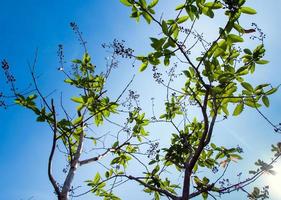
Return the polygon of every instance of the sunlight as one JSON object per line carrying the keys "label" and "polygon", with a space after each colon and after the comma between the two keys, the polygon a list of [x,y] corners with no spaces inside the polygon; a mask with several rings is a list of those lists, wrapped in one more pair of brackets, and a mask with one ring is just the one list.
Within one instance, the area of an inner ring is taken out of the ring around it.
{"label": "sunlight", "polygon": [[281,183],[281,163],[279,162],[277,163],[276,163],[274,168],[272,169],[277,173],[274,175],[270,175],[272,174],[265,175],[265,181],[269,186],[269,188],[270,196],[277,199],[281,199],[281,187],[280,189]]}

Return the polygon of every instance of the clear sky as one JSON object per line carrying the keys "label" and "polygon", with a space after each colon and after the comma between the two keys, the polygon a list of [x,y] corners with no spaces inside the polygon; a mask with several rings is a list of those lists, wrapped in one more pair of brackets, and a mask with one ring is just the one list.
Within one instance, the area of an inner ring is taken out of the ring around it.
{"label": "clear sky", "polygon": [[[7,59],[17,79],[17,85],[22,86],[27,85],[31,81],[27,62],[33,60],[36,47],[39,51],[37,69],[40,76],[40,85],[43,92],[48,93],[56,89],[60,91],[66,89],[62,81],[63,77],[57,70],[58,65],[57,50],[58,44],[63,44],[67,61],[81,56],[82,50],[69,26],[70,22],[75,21],[79,26],[87,42],[89,51],[98,67],[103,68],[105,62],[104,57],[108,55],[101,47],[102,43],[111,41],[115,38],[126,40],[126,44],[140,52],[146,52],[149,45],[149,36],[157,35],[152,28],[143,23],[138,24],[128,17],[130,11],[116,0],[86,0],[82,1],[70,0],[50,0],[46,1],[30,0],[21,1],[13,0],[6,1],[0,0],[0,59]],[[49,129],[46,125],[37,123],[32,113],[20,107],[13,106],[6,110],[0,109],[1,144],[0,149],[0,200],[26,200],[32,196],[37,200],[46,200],[55,199],[52,189],[47,177],[47,158],[49,153],[51,137]],[[228,145],[239,144],[244,150],[244,160],[234,166],[231,172],[246,171],[252,167],[255,160],[261,157],[266,159],[270,157],[270,145],[281,140],[281,136],[274,133],[265,121],[254,111],[247,110],[238,118],[232,118],[216,128],[215,138],[220,144]],[[245,19],[245,23],[257,22],[267,36],[265,42],[267,51],[266,57],[270,64],[260,67],[255,82],[270,82],[274,85],[281,84],[280,71],[281,31],[280,27],[281,18],[280,14],[281,6],[281,0],[250,0],[248,4],[257,9],[258,14]],[[140,91],[144,99],[142,99],[144,105],[149,105],[151,97],[162,96],[157,87],[151,87],[150,72],[138,74],[133,87],[142,85]],[[114,83],[111,84],[113,96],[118,94],[126,84],[124,75],[128,81],[136,69],[132,68],[124,62],[113,78]],[[272,96],[270,109],[263,109],[264,113],[277,123],[281,121],[280,112],[281,92]],[[119,191],[128,199],[143,199],[142,195],[134,196],[139,191],[139,187],[131,187],[130,191],[123,188]],[[239,194],[224,196],[223,199],[237,199],[246,197]],[[2,75],[0,81],[1,91],[8,92]],[[86,168],[81,174],[89,174],[87,178],[92,178],[93,174],[91,168]],[[172,2],[168,0],[162,0],[162,7],[169,7]],[[272,199],[276,200],[281,199],[281,193],[275,195]],[[208,29],[208,25],[201,25],[200,30]],[[161,135],[160,140],[163,137],[167,139],[167,135]],[[93,199],[89,196],[81,199]]]}

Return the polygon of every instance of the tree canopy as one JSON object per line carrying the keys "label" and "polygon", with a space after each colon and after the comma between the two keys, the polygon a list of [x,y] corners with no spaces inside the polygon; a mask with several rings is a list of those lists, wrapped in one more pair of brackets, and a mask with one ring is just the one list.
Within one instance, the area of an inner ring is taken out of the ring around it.
{"label": "tree canopy", "polygon": [[[127,47],[124,41],[115,40],[101,45],[111,53],[104,71],[97,69],[87,48],[87,44],[76,22],[70,22],[71,27],[78,38],[84,53],[82,57],[71,61],[71,70],[65,63],[63,46],[59,45],[58,53],[59,61],[59,71],[65,75],[64,83],[71,87],[75,94],[69,99],[70,105],[65,106],[61,97],[44,94],[40,89],[36,70],[37,53],[30,67],[32,78],[32,89],[27,91],[19,90],[7,60],[2,60],[2,69],[15,99],[15,103],[32,111],[36,117],[37,122],[43,122],[49,125],[53,139],[50,154],[48,158],[48,177],[58,199],[64,200],[76,197],[80,198],[89,193],[106,200],[120,199],[115,191],[128,181],[138,185],[146,193],[156,200],[161,199],[186,200],[198,197],[202,199],[215,199],[233,192],[243,192],[248,199],[269,199],[268,187],[259,188],[252,185],[265,173],[274,174],[273,165],[281,155],[281,143],[272,145],[273,158],[266,161],[260,160],[257,152],[256,170],[249,168],[249,175],[236,181],[229,181],[226,173],[232,163],[241,160],[243,151],[242,146],[224,146],[217,144],[213,134],[218,131],[216,125],[240,116],[246,108],[256,110],[258,116],[263,117],[275,132],[280,133],[280,128],[261,112],[261,106],[270,107],[269,97],[277,91],[277,86],[255,80],[255,74],[259,67],[269,62],[264,58],[266,50],[264,42],[265,35],[257,24],[243,24],[242,18],[257,14],[255,9],[248,6],[246,0],[183,0],[174,8],[167,8],[174,15],[170,16],[161,15],[161,10],[157,10],[158,0],[119,0],[122,4],[128,8],[129,16],[138,22],[145,21],[156,33],[150,37],[151,51],[141,55],[132,48]],[[111,75],[117,66],[119,60],[130,60],[140,73],[150,70],[156,85],[160,86],[165,93],[162,103],[164,110],[159,114],[159,105],[152,100],[152,116],[148,115],[140,103],[138,92],[130,89],[135,76],[125,78],[126,84],[116,98],[108,92],[107,83],[111,81]],[[81,192],[73,185],[76,172],[84,166],[90,164],[94,166],[101,165],[103,169],[94,171],[85,181],[87,188]],[[197,31],[197,24],[216,22],[219,18],[220,23],[212,25],[217,35],[205,38],[209,30],[202,34]],[[66,157],[63,178],[57,178],[52,171],[57,171],[54,155]],[[168,145],[159,135],[157,140],[152,139],[149,126],[155,126],[162,134],[167,134],[170,139]],[[100,127],[111,128],[113,133],[99,134]],[[168,126],[172,128],[171,132],[165,130]],[[138,172],[131,166],[138,166]],[[91,149],[88,153],[85,149]],[[5,105],[3,100],[1,106]]]}

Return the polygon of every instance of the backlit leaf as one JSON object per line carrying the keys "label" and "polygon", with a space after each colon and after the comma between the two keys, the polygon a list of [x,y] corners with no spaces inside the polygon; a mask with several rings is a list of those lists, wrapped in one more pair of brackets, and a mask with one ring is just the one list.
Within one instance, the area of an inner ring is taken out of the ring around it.
{"label": "backlit leaf", "polygon": [[233,115],[235,116],[239,116],[237,115],[241,114],[242,110],[243,112],[244,106],[244,102],[243,104],[242,102],[238,104],[234,110]]}
{"label": "backlit leaf", "polygon": [[183,16],[179,18],[178,17],[177,23],[181,24],[182,23],[186,21],[189,17],[187,16]]}
{"label": "backlit leaf", "polygon": [[252,15],[257,13],[256,10],[250,7],[241,7],[240,11],[243,13]]}
{"label": "backlit leaf", "polygon": [[144,61],[146,62],[143,62],[139,69],[140,72],[142,72],[146,69],[148,65],[148,61]]}
{"label": "backlit leaf", "polygon": [[147,7],[152,8],[158,4],[159,0],[152,0],[152,1],[149,5],[149,6]]}
{"label": "backlit leaf", "polygon": [[120,0],[120,2],[126,6],[131,6],[132,4],[128,2],[130,1],[126,0]]}
{"label": "backlit leaf", "polygon": [[267,64],[270,62],[266,60],[260,60],[255,62],[258,64],[263,64],[261,65]]}
{"label": "backlit leaf", "polygon": [[265,94],[262,98],[262,100],[265,106],[268,107],[270,106],[270,103],[268,98]]}

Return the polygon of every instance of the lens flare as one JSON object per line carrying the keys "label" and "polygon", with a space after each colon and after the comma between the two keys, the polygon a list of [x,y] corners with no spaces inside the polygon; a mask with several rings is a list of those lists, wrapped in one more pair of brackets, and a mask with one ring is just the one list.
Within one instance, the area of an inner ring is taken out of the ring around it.
{"label": "lens flare", "polygon": [[270,197],[275,200],[275,199],[277,200],[281,199],[281,162],[279,162],[275,164],[273,169],[276,173],[275,175],[267,174],[266,174],[264,178],[265,178],[265,182],[268,186],[269,184],[269,189]]}

